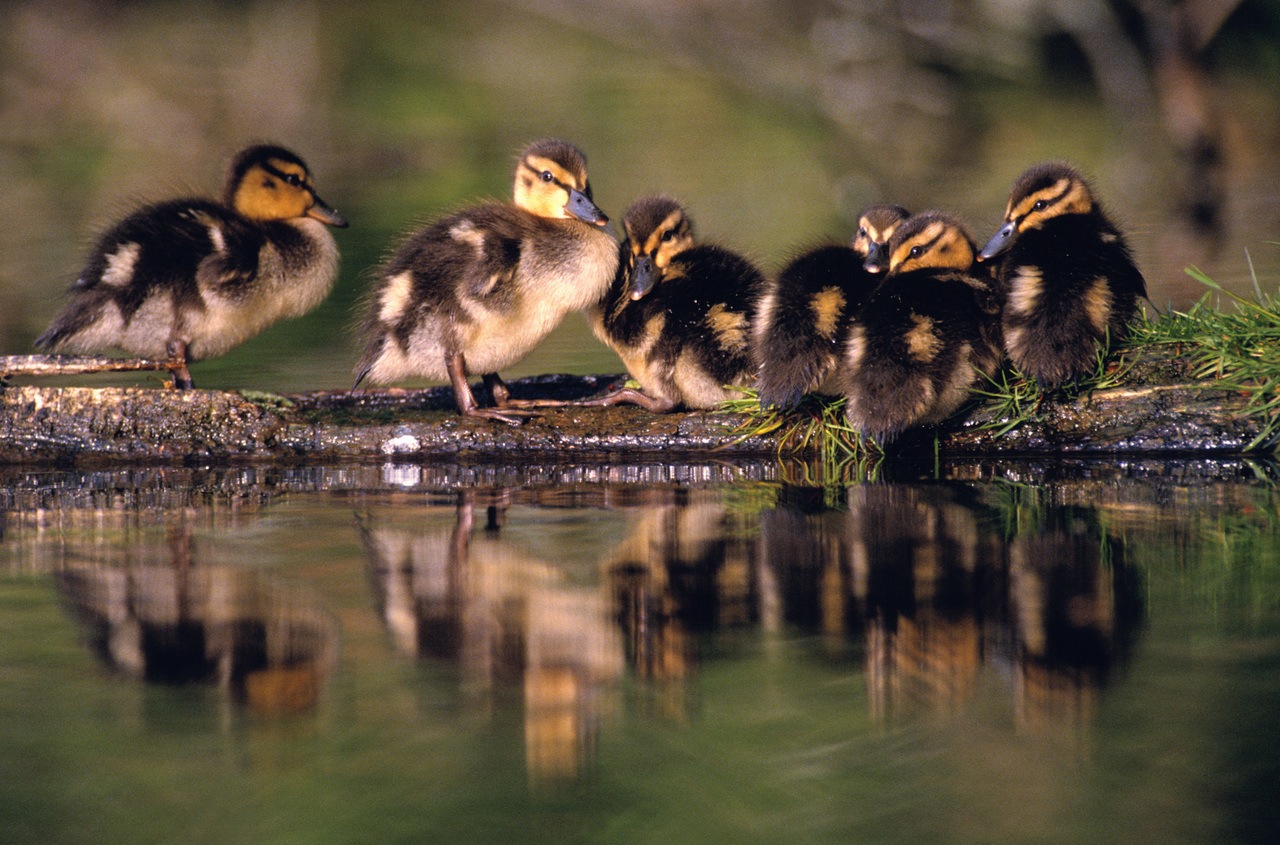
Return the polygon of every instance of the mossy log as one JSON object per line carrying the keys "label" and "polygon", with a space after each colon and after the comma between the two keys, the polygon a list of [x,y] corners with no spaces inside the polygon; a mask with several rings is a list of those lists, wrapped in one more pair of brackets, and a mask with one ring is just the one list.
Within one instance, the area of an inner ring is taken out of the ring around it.
{"label": "mossy log", "polygon": [[[671,457],[702,455],[763,456],[780,452],[779,435],[743,435],[744,415],[700,412],[655,415],[634,407],[550,409],[518,427],[456,415],[448,388],[319,392],[285,395],[195,389],[58,387],[30,385],[0,387],[0,463],[237,462],[243,461],[462,458],[562,457],[575,459],[623,454]],[[1264,422],[1247,411],[1246,398],[1209,380],[1195,380],[1172,353],[1139,352],[1122,385],[1072,397],[1045,399],[1032,418],[997,436],[1002,420],[980,405],[946,425],[935,442],[941,455],[1067,455],[1244,454],[1264,429]],[[601,392],[619,376],[544,376],[511,382],[514,397],[579,398]],[[893,451],[934,453],[935,439],[931,433],[895,444]],[[0,375],[22,373],[21,358],[0,359]]]}

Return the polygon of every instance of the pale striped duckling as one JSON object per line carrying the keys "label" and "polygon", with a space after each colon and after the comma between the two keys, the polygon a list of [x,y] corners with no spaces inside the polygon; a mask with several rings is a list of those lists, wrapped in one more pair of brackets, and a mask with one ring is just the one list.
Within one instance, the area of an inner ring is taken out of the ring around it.
{"label": "pale striped duckling", "polygon": [[995,260],[994,272],[1003,301],[1003,330],[1005,350],[1019,370],[1049,389],[1094,370],[1099,348],[1123,338],[1138,308],[1138,298],[1146,296],[1145,282],[1123,237],[1099,205],[1089,184],[1073,167],[1064,163],[1046,163],[1029,168],[1014,184],[1001,227],[978,255],[979,262]]}
{"label": "pale striped duckling", "polygon": [[177,199],[142,207],[108,230],[99,240],[89,260],[72,289],[70,301],[36,341],[38,347],[89,354],[113,347],[144,357],[172,360],[175,386],[193,387],[187,363],[221,355],[281,318],[300,316],[315,307],[330,292],[337,275],[339,252],[327,226],[346,227],[346,221],[316,194],[308,167],[296,154],[277,146],[259,145],[242,150],[231,163],[220,201],[199,198]]}
{"label": "pale striped duckling", "polygon": [[634,202],[624,215],[625,236],[618,273],[607,293],[587,312],[596,335],[618,354],[640,389],[624,388],[584,403],[592,405],[637,404],[657,414],[681,407],[706,410],[738,395],[731,387],[749,385],[755,371],[748,349],[751,318],[765,281],[762,273],[746,258],[714,244],[696,242],[690,214],[673,198],[655,195]]}
{"label": "pale striped duckling", "polygon": [[857,231],[850,244],[827,244],[807,251],[786,265],[761,298],[753,331],[752,352],[758,367],[757,386],[761,407],[793,407],[806,392],[836,393],[831,379],[846,340],[851,319],[880,282],[887,267],[886,245],[899,224],[909,216],[907,210],[895,205],[882,204],[868,207],[859,216]]}
{"label": "pale striped duckling", "polygon": [[975,246],[961,225],[945,213],[929,212],[913,216],[899,226],[888,246],[889,268],[885,279],[854,318],[843,357],[841,375],[847,400],[846,413],[853,428],[883,444],[912,427],[939,423],[958,410],[970,396],[969,388],[996,370],[1001,360],[998,336],[998,303],[987,279],[974,274]]}
{"label": "pale striped duckling", "polygon": [[[406,239],[381,269],[371,295],[364,327],[365,350],[358,365],[356,382],[388,383],[415,376],[450,381],[459,413],[516,424],[531,411],[512,410],[528,403],[512,400],[497,371],[520,360],[551,332],[568,312],[584,309],[599,299],[613,279],[618,261],[618,242],[604,228],[609,220],[593,203],[584,154],[572,144],[557,139],[534,142],[522,152],[514,175],[514,203],[489,201],[443,217]],[[481,374],[497,408],[479,408],[466,377]]]}

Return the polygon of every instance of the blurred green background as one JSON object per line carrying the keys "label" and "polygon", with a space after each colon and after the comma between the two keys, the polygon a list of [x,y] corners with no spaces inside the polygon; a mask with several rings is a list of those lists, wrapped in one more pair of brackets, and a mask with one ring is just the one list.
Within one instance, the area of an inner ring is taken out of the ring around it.
{"label": "blurred green background", "polygon": [[[1186,307],[1203,293],[1182,271],[1194,263],[1235,291],[1274,290],[1280,273],[1280,23],[1276,2],[1162,2],[1158,0],[918,0],[870,3],[743,0],[530,0],[460,3],[307,1],[78,3],[37,0],[0,6],[0,354],[23,354],[56,311],[97,233],[137,203],[182,194],[217,194],[227,158],[246,143],[268,139],[293,148],[309,162],[321,194],[353,223],[336,235],[344,257],[340,280],[331,298],[309,317],[278,324],[225,357],[193,367],[198,386],[295,390],[347,388],[357,351],[352,329],[372,268],[414,226],[480,197],[508,197],[515,154],[527,140],[563,136],[587,151],[597,203],[616,220],[635,197],[660,189],[685,201],[703,235],[741,250],[772,271],[797,250],[820,239],[849,237],[858,208],[873,200],[947,209],[964,219],[980,242],[995,230],[1012,180],[1026,165],[1048,157],[1070,158],[1090,174],[1108,207],[1131,238],[1156,305]],[[541,372],[617,372],[622,367],[575,315],[506,377]]]}

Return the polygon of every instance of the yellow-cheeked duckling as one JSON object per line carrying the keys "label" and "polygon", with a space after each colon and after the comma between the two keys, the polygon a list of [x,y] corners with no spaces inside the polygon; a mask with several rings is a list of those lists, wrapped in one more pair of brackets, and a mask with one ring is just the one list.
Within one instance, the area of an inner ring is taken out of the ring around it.
{"label": "yellow-cheeked duckling", "polygon": [[[370,299],[364,327],[365,350],[357,368],[357,385],[366,379],[382,384],[415,376],[450,380],[459,413],[516,424],[528,411],[511,410],[525,404],[512,399],[497,371],[518,361],[550,333],[568,312],[584,309],[599,299],[613,279],[618,261],[618,242],[605,229],[608,219],[593,203],[584,154],[573,144],[553,139],[533,143],[523,151],[515,170],[513,203],[489,201],[443,217],[408,238],[381,269]],[[497,408],[479,408],[466,377],[481,374]]]}
{"label": "yellow-cheeked duckling", "polygon": [[1003,341],[1009,358],[1025,374],[1049,389],[1095,369],[1099,345],[1123,338],[1138,307],[1138,297],[1146,297],[1145,282],[1121,233],[1104,213],[1088,183],[1072,166],[1062,163],[1046,163],[1030,168],[1014,183],[1002,226],[979,254],[978,261],[992,261],[1003,304]]}
{"label": "yellow-cheeked duckling", "polygon": [[753,328],[752,352],[758,366],[757,383],[760,404],[764,407],[793,407],[807,391],[832,392],[831,379],[847,337],[850,321],[881,280],[887,267],[886,245],[899,224],[909,216],[907,210],[895,205],[881,204],[868,207],[860,214],[857,233],[850,244],[825,244],[805,252],[786,265],[761,298]]}
{"label": "yellow-cheeked duckling", "polygon": [[928,212],[911,217],[899,226],[888,246],[889,268],[885,279],[854,317],[843,357],[841,375],[847,400],[846,412],[852,427],[883,444],[911,427],[939,423],[956,411],[970,397],[969,388],[996,370],[1002,358],[998,338],[998,301],[986,278],[974,274],[975,246],[961,225],[947,214]]}
{"label": "yellow-cheeked duckling", "polygon": [[582,404],[605,405],[633,403],[660,414],[678,407],[708,409],[738,395],[727,387],[749,385],[755,371],[748,349],[751,319],[766,279],[748,259],[716,245],[696,242],[690,215],[677,201],[665,196],[651,196],[634,202],[624,216],[625,236],[618,273],[611,287],[587,314],[597,336],[619,355],[640,389],[624,388]]}
{"label": "yellow-cheeked duckling", "polygon": [[346,227],[346,221],[317,195],[307,166],[296,154],[277,146],[259,145],[242,150],[231,163],[220,201],[199,198],[177,199],[141,207],[102,235],[71,292],[71,299],[36,342],[37,347],[85,353],[116,347],[139,356],[174,361],[175,385],[182,389],[193,385],[186,363],[221,355],[281,318],[300,316],[315,307],[331,290],[338,270],[338,249],[326,226]]}

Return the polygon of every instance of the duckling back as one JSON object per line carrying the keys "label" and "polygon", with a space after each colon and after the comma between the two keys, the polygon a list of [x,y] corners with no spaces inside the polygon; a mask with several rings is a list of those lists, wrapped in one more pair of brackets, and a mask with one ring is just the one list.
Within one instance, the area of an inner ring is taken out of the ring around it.
{"label": "duckling back", "polygon": [[620,264],[613,285],[589,313],[596,335],[617,353],[650,402],[640,402],[657,411],[678,407],[711,408],[737,395],[725,386],[745,386],[751,382],[755,369],[749,350],[751,320],[765,281],[759,269],[743,256],[717,245],[695,242],[691,220],[681,205],[666,196],[638,199],[623,216],[627,239],[622,243]]}
{"label": "duckling back", "polygon": [[979,260],[992,261],[1003,304],[1004,347],[1016,367],[1046,387],[1053,387],[1094,370],[1099,348],[1123,338],[1138,308],[1138,298],[1146,296],[1144,280],[1123,237],[1098,204],[1088,183],[1068,164],[1052,163],[1032,167],[1015,182],[1002,226],[979,255]]}
{"label": "duckling back", "polygon": [[890,268],[885,280],[854,318],[844,352],[841,375],[847,400],[846,412],[852,426],[883,444],[911,427],[939,423],[956,411],[970,397],[969,388],[996,369],[1000,361],[996,298],[987,281],[973,273],[974,245],[957,221],[935,211],[911,217],[889,243]]}

